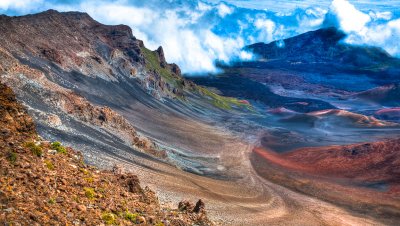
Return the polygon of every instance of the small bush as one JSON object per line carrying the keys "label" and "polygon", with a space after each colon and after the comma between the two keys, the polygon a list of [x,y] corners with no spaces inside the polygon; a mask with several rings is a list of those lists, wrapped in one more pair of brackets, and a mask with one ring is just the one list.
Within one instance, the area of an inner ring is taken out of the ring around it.
{"label": "small bush", "polygon": [[11,151],[10,150],[7,154],[7,159],[10,163],[15,164],[17,160],[17,154],[15,152]]}
{"label": "small bush", "polygon": [[126,211],[125,215],[125,219],[135,223],[137,219],[137,217],[140,215],[137,213],[132,213],[128,211]]}
{"label": "small bush", "polygon": [[66,154],[67,152],[65,148],[65,147],[62,146],[60,142],[56,141],[57,142],[54,142],[51,144],[51,148],[57,151],[57,153]]}
{"label": "small bush", "polygon": [[49,170],[54,170],[55,168],[52,162],[48,160],[45,160],[44,162],[46,166]]}
{"label": "small bush", "polygon": [[50,198],[48,202],[50,204],[55,204],[56,202],[54,198]]}
{"label": "small bush", "polygon": [[105,224],[110,225],[116,224],[116,215],[112,213],[105,213],[103,214],[102,215],[102,220],[103,220]]}
{"label": "small bush", "polygon": [[86,177],[88,178],[84,178],[86,182],[87,181],[89,183],[93,183],[94,182],[94,178],[92,177]]}
{"label": "small bush", "polygon": [[84,188],[85,194],[85,195],[88,199],[93,200],[95,198],[96,194],[93,188],[84,187],[86,188]]}
{"label": "small bush", "polygon": [[39,157],[42,157],[43,155],[43,150],[41,146],[37,145],[33,142],[27,142],[26,144],[25,142],[25,147],[29,148],[33,154]]}
{"label": "small bush", "polygon": [[78,169],[85,175],[89,175],[89,171],[83,168]]}

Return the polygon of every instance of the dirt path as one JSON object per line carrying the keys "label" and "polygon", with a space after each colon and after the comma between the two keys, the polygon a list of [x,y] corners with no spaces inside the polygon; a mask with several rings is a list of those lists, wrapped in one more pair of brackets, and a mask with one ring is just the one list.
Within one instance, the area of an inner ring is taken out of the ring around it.
{"label": "dirt path", "polygon": [[139,166],[128,161],[124,163],[124,169],[134,171],[140,178],[143,184],[147,185],[157,192],[163,205],[170,205],[184,199],[190,199],[194,201],[201,199],[205,200],[210,218],[223,225],[382,225],[374,220],[355,216],[343,209],[311,197],[300,194],[270,182],[258,176],[252,167],[249,158],[253,146],[241,142],[222,133],[218,135],[226,139],[220,154],[220,164],[224,166],[226,170],[232,170],[238,177],[227,180],[218,180],[185,172],[169,165],[144,159],[139,160],[143,166]]}

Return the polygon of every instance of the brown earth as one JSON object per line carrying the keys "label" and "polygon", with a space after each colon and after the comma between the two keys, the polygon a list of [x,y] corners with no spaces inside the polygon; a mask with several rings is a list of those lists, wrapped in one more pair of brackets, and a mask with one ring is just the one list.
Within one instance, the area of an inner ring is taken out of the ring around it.
{"label": "brown earth", "polygon": [[[400,201],[399,197],[400,177],[400,139],[394,139],[379,142],[358,144],[342,146],[336,146],[313,148],[303,148],[281,154],[261,148],[254,148],[251,160],[256,171],[263,177],[299,192],[314,196],[326,201],[342,206],[359,213],[366,213],[371,216],[378,216],[387,220],[385,224],[393,225],[394,219],[400,219]],[[379,186],[374,189],[373,185]]]}

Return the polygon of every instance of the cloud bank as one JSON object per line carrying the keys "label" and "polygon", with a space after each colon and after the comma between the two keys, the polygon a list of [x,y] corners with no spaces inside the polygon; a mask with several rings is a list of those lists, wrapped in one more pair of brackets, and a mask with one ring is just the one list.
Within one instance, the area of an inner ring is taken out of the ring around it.
{"label": "cloud bank", "polygon": [[288,11],[281,11],[272,9],[262,9],[242,8],[230,3],[216,1],[212,3],[199,0],[148,0],[144,1],[130,0],[106,0],[102,1],[88,0],[49,0],[0,0],[0,13],[5,13],[11,15],[20,15],[38,12],[51,8],[61,11],[85,11],[95,19],[106,24],[125,24],[131,27],[135,36],[143,40],[148,48],[155,49],[159,46],[163,46],[167,60],[178,64],[186,74],[214,73],[218,71],[215,62],[229,63],[233,61],[251,59],[252,55],[242,50],[243,46],[257,42],[269,42],[286,38],[325,26],[335,25],[349,35],[344,42],[360,45],[373,45],[381,47],[393,55],[400,56],[400,48],[398,44],[400,33],[400,18],[396,7],[391,10],[372,9],[360,11],[346,0],[335,0],[326,6],[316,7],[310,2],[309,7],[301,8],[294,8]]}
{"label": "cloud bank", "polygon": [[334,0],[326,17],[328,21],[329,19],[348,35],[344,41],[349,44],[358,45],[364,45],[377,46],[382,48],[392,55],[400,58],[400,21],[398,12],[392,12],[388,11],[382,12],[376,12],[371,10],[367,12],[363,12],[357,9],[346,0]]}

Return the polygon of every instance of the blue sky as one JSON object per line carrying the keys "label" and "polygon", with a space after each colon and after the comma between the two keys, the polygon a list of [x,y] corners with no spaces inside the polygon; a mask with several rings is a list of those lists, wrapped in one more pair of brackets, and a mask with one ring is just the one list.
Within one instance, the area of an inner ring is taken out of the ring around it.
{"label": "blue sky", "polygon": [[[283,1],[265,0],[226,0],[227,3],[230,3],[240,7],[252,8],[257,9],[266,9],[278,11],[288,11],[292,10],[296,8],[304,8],[316,6],[328,8],[332,1],[330,0],[287,0]],[[400,8],[400,0],[386,0],[388,1],[381,0],[374,1],[368,0],[351,0],[350,3],[354,5],[361,10],[368,10],[372,9],[379,10],[390,10],[394,8]],[[220,0],[207,0],[213,3],[218,3]]]}
{"label": "blue sky", "polygon": [[9,15],[23,15],[29,13],[35,13],[49,9],[55,9],[61,11],[84,11],[100,22],[107,24],[125,24],[131,27],[135,36],[144,41],[147,47],[155,49],[162,44],[168,61],[177,63],[185,73],[192,74],[217,72],[214,61],[222,61],[228,63],[238,59],[243,60],[251,59],[252,55],[241,50],[243,46],[257,42],[269,42],[283,39],[323,27],[326,20],[348,34],[347,43],[357,45],[370,45],[382,47],[391,54],[395,56],[400,56],[400,0],[385,1],[311,0],[302,1],[296,0],[279,1],[261,0],[227,0],[223,2],[215,0],[144,0],[15,0],[0,0],[0,12]]}

